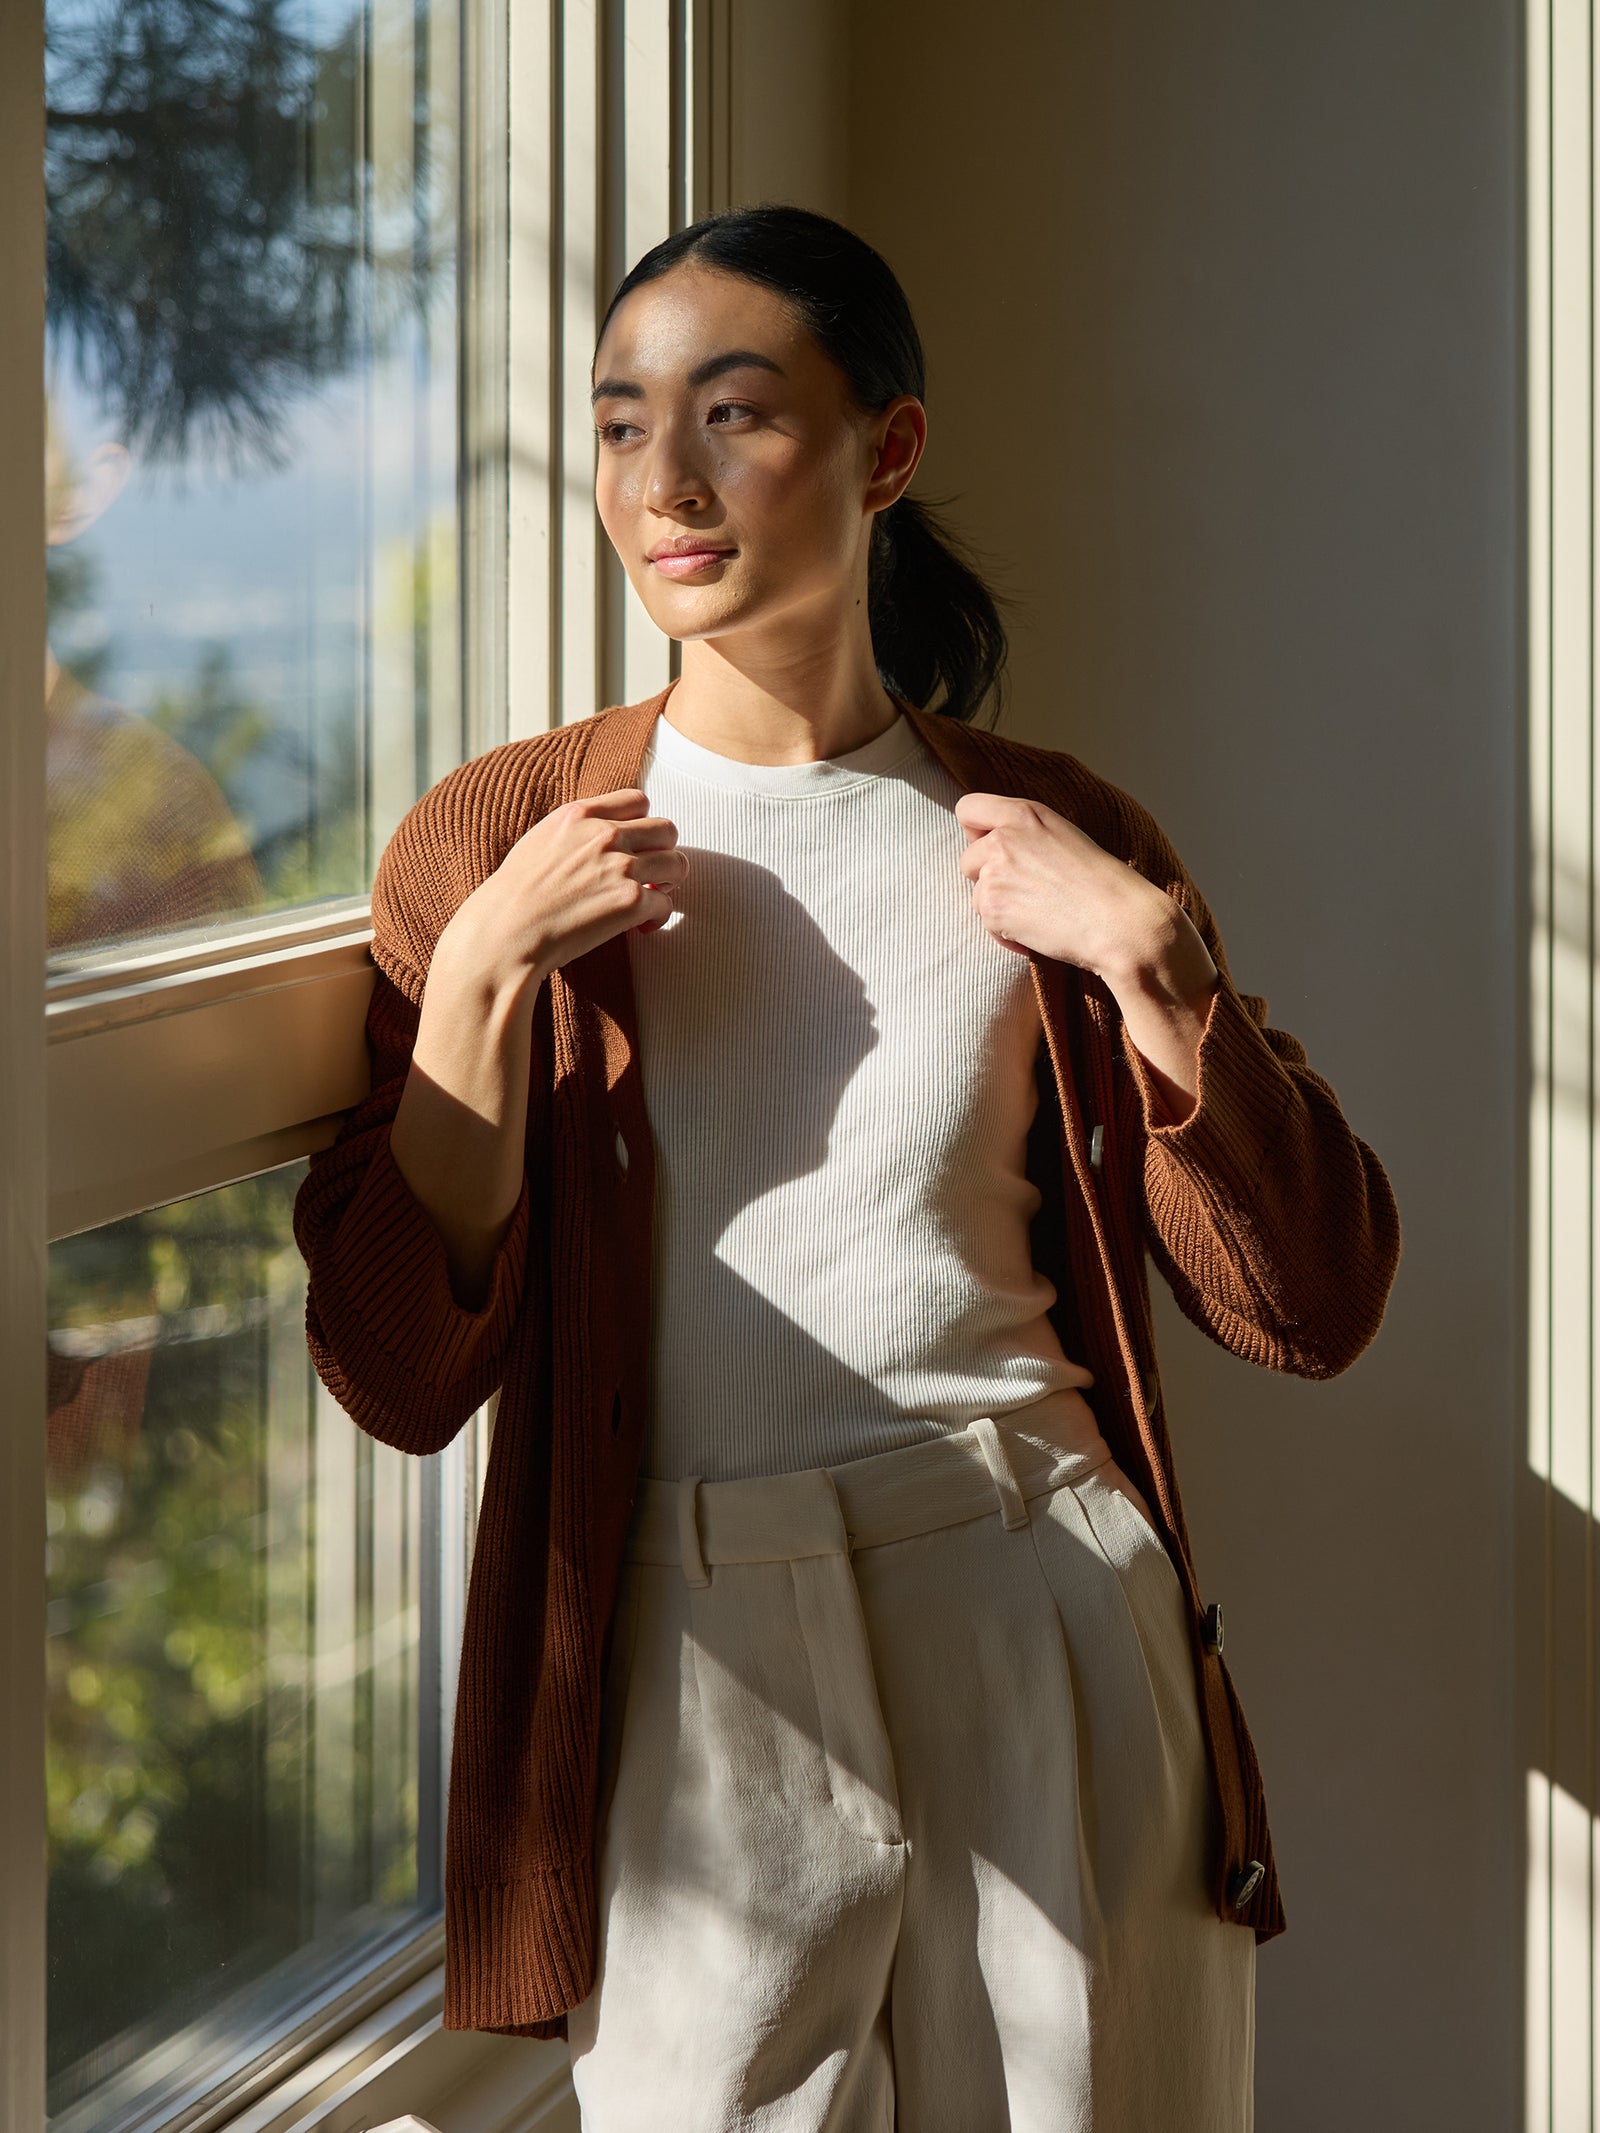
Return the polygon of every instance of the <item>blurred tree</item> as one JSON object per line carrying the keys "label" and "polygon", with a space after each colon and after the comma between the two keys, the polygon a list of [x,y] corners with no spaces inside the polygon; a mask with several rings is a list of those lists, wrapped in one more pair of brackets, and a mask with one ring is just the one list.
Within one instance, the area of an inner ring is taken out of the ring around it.
{"label": "blurred tree", "polygon": [[362,11],[324,48],[292,29],[289,0],[82,0],[50,9],[47,40],[48,306],[56,343],[70,349],[83,382],[118,416],[122,438],[149,458],[176,458],[194,437],[219,442],[235,456],[274,458],[282,413],[296,392],[346,366],[362,324],[364,171],[359,132]]}

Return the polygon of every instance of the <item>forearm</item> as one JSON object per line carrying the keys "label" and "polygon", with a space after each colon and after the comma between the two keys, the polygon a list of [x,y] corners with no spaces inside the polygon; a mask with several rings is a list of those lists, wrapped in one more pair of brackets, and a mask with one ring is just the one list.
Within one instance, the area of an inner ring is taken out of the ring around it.
{"label": "forearm", "polygon": [[430,968],[412,1061],[391,1133],[391,1153],[411,1192],[432,1218],[444,1242],[454,1295],[465,1308],[478,1309],[486,1297],[496,1257],[522,1190],[531,1050],[532,1005],[541,974],[525,967],[495,965],[449,941],[447,928]]}
{"label": "forearm", "polygon": [[1150,1070],[1172,1124],[1182,1123],[1193,1111],[1199,1090],[1198,1065],[1200,1047],[1218,978],[1218,969],[1197,929],[1175,903],[1163,895],[1163,909],[1153,913],[1149,927],[1130,938],[1127,962],[1105,973],[1131,1040]]}

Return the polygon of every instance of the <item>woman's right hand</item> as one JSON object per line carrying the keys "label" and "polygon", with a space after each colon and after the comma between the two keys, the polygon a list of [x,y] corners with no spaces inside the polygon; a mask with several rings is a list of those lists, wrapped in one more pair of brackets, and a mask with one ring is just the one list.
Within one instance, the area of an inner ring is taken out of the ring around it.
{"label": "woman's right hand", "polygon": [[479,1309],[490,1291],[495,1261],[522,1191],[531,1051],[531,1001],[550,972],[624,932],[663,924],[687,869],[672,823],[650,816],[644,792],[629,789],[568,803],[544,818],[514,844],[497,870],[466,899],[440,934],[429,968],[412,1059],[391,1131],[393,1161],[444,1239],[453,1293],[462,1308]]}
{"label": "woman's right hand", "polygon": [[535,988],[554,970],[624,932],[656,930],[671,914],[673,893],[686,877],[687,865],[672,822],[649,815],[647,796],[639,789],[625,789],[577,800],[555,809],[516,841],[498,868],[464,902],[442,932],[437,947],[450,962],[502,983],[531,976]]}

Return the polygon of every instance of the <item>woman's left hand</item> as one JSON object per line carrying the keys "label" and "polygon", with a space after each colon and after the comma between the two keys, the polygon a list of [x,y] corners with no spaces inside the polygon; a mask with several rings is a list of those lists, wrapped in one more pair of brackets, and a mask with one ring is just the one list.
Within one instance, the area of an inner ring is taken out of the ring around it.
{"label": "woman's left hand", "polygon": [[1130,1036],[1151,1069],[1173,1124],[1188,1116],[1198,1095],[1198,1051],[1219,972],[1197,929],[1175,901],[1131,866],[1113,857],[1073,824],[1039,803],[1006,796],[969,792],[958,801],[955,812],[970,842],[959,864],[972,885],[974,910],[994,938],[1009,948],[1075,964],[1101,978],[1116,999]]}

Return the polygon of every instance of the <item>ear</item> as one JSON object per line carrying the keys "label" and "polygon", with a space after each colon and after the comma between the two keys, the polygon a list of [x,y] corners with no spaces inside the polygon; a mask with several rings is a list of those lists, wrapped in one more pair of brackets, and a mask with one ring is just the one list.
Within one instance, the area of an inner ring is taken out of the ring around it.
{"label": "ear", "polygon": [[909,486],[926,445],[927,430],[926,417],[922,403],[912,395],[900,395],[876,413],[872,433],[874,453],[864,504],[867,511],[875,514],[896,502]]}

